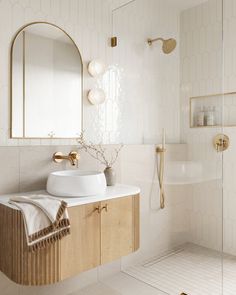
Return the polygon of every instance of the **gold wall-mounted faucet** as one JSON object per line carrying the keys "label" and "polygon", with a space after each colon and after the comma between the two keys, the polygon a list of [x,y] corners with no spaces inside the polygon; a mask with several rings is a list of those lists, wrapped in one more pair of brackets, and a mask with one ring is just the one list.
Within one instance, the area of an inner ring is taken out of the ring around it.
{"label": "gold wall-mounted faucet", "polygon": [[75,151],[71,151],[68,155],[63,155],[63,153],[59,152],[54,153],[53,156],[53,161],[57,163],[61,163],[63,160],[67,160],[70,161],[71,165],[74,166],[77,164],[80,158],[80,157],[79,153]]}

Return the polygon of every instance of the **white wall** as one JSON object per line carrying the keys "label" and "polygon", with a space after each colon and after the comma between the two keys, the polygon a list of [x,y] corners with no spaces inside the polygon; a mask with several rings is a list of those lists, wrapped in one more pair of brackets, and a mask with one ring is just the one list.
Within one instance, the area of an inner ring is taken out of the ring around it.
{"label": "white wall", "polygon": [[[167,141],[171,143],[175,142],[179,142],[179,14],[177,9],[173,8],[163,0],[151,0],[147,1],[139,0],[135,0],[113,12],[113,33],[118,39],[118,46],[113,49],[113,63],[119,73],[119,90],[114,105],[119,111],[119,124],[116,135],[117,141],[140,144],[143,143],[154,143],[161,140],[162,127],[165,127],[167,135]],[[151,48],[147,43],[147,38],[158,38],[156,37],[171,38],[177,39],[177,47],[170,55],[165,55],[162,51],[162,42],[154,43]]]}
{"label": "white wall", "polygon": [[[236,144],[235,127],[190,129],[188,124],[189,116],[189,97],[194,96],[210,94],[231,92],[236,90],[235,85],[236,74],[234,61],[236,54],[235,46],[236,42],[235,36],[236,12],[235,1],[228,0],[224,0],[224,22],[222,22],[222,0],[212,0],[192,9],[184,11],[181,15],[181,105],[182,116],[181,133],[182,140],[187,141],[189,153],[189,158],[198,160],[203,162],[204,167],[212,177],[218,176],[219,180],[204,183],[192,186],[192,196],[189,200],[189,213],[191,217],[189,241],[211,248],[218,250],[222,250],[222,238],[223,240],[223,251],[232,254],[236,255],[236,224],[235,213],[236,199],[235,178],[234,180],[236,161],[235,150]],[[230,137],[230,146],[228,150],[223,153],[216,153],[212,144],[213,137],[217,134],[222,132],[226,134]],[[224,43],[222,45],[222,30],[223,28]],[[223,113],[223,104],[221,104],[220,109]],[[235,96],[231,102],[233,108]]]}

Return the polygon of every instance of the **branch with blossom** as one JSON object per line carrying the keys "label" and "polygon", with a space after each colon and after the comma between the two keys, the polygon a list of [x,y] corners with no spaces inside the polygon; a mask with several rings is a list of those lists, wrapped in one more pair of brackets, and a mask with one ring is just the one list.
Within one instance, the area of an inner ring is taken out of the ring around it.
{"label": "branch with blossom", "polygon": [[111,167],[114,165],[118,158],[120,152],[123,147],[123,144],[119,145],[119,147],[114,149],[110,156],[110,159],[107,158],[107,150],[101,145],[103,144],[98,144],[96,145],[91,142],[86,142],[86,140],[84,138],[84,132],[82,132],[80,136],[77,140],[80,146],[79,145],[79,149],[82,149],[90,155],[90,156],[98,161],[107,167]]}

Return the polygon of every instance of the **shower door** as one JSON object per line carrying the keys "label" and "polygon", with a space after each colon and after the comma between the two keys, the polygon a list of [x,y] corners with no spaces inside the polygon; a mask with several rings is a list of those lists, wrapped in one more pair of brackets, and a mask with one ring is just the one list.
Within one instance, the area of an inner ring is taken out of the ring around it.
{"label": "shower door", "polygon": [[[227,126],[236,125],[236,48],[236,0],[135,0],[133,1],[122,1],[122,5],[114,7],[112,14],[113,28],[112,36],[117,37],[117,46],[112,47],[113,64],[112,73],[119,85],[114,98],[120,112],[119,140],[127,144],[136,144],[135,159],[132,163],[132,152],[126,158],[128,171],[133,164],[135,173],[129,174],[123,168],[122,173],[123,181],[140,186],[142,191],[141,206],[141,233],[140,250],[130,258],[122,258],[122,268],[125,273],[157,289],[161,294],[178,295],[236,295],[236,290],[230,293],[229,289],[236,284],[236,261],[233,256],[236,252],[236,178],[236,155],[234,163],[233,147],[236,142],[236,128]],[[165,205],[163,209],[159,206],[159,189],[155,163],[155,147],[161,144],[161,132],[164,127],[166,131],[165,196]],[[164,50],[165,40],[174,40],[178,43],[169,50]],[[151,45],[149,39],[159,40]],[[230,142],[228,147],[227,134]]]}
{"label": "shower door", "polygon": [[224,97],[223,112],[225,124],[223,133],[229,137],[230,143],[229,149],[223,153],[223,254],[223,295],[232,295],[236,294],[236,183],[235,179],[236,175],[236,97],[236,1],[232,0],[223,0],[223,24],[224,66],[223,71],[224,91],[226,94]]}

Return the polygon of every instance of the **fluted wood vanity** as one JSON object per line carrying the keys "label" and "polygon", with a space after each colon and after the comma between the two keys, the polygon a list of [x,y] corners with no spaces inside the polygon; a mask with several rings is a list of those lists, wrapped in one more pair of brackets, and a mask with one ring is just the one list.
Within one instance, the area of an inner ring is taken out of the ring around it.
{"label": "fluted wood vanity", "polygon": [[84,198],[68,199],[69,208],[68,208],[71,224],[71,234],[60,241],[36,252],[30,253],[27,248],[23,220],[20,211],[7,204],[7,197],[1,199],[0,206],[0,270],[13,281],[19,284],[26,285],[42,285],[55,283],[76,275],[82,272],[112,261],[136,251],[139,247],[139,191],[127,186],[122,188],[120,192],[115,193],[115,190],[106,196],[98,198]]}

